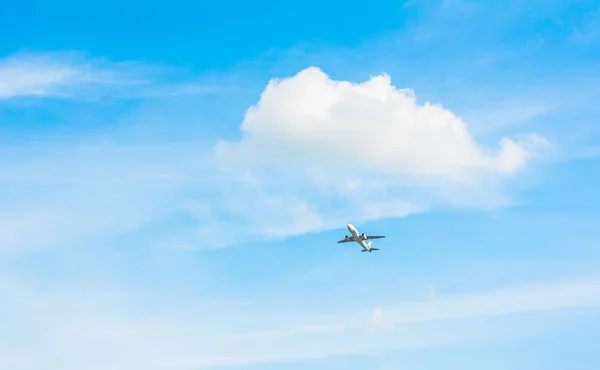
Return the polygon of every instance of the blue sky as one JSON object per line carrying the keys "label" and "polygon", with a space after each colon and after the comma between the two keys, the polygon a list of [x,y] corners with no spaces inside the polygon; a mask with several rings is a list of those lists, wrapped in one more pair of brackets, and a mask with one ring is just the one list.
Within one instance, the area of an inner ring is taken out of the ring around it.
{"label": "blue sky", "polygon": [[[83,369],[371,369],[375,370],[484,369],[512,370],[597,369],[600,364],[595,345],[600,339],[600,239],[596,230],[600,225],[600,133],[599,118],[600,3],[592,1],[375,1],[364,3],[307,0],[288,5],[276,1],[204,3],[196,2],[12,2],[0,15],[0,280],[0,362],[12,370]],[[358,246],[334,243],[346,235],[345,223],[352,223],[367,234],[385,234],[377,253],[360,253]]]}

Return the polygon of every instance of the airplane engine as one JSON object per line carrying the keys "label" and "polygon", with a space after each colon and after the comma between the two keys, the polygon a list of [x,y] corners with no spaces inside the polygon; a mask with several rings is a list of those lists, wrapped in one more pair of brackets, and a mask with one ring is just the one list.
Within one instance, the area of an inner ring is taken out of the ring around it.
{"label": "airplane engine", "polygon": [[362,232],[361,237],[364,241],[365,240],[367,239],[366,235],[363,233]]}

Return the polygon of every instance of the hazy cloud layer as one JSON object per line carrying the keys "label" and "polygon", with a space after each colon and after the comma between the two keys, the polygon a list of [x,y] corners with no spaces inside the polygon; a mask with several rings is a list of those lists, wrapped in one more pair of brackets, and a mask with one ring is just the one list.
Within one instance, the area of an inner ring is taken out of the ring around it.
{"label": "hazy cloud layer", "polygon": [[[600,282],[596,279],[546,282],[538,285],[525,285],[499,290],[440,297],[424,301],[400,302],[397,306],[375,308],[372,313],[343,308],[329,315],[298,309],[281,316],[266,308],[261,310],[235,310],[231,307],[208,309],[205,304],[184,307],[165,303],[152,308],[144,308],[144,315],[134,315],[139,293],[124,291],[115,287],[109,291],[95,287],[90,292],[69,290],[49,291],[13,279],[1,278],[0,283],[0,297],[5,304],[0,308],[0,315],[6,319],[5,333],[10,334],[0,340],[0,360],[12,369],[39,369],[38,364],[65,369],[160,369],[165,368],[186,370],[227,365],[259,364],[325,357],[338,355],[383,353],[421,347],[462,346],[476,343],[512,341],[517,337],[534,336],[558,323],[559,311],[571,308],[596,307],[600,305]],[[543,313],[552,314],[558,315],[549,320]],[[536,312],[535,316],[517,316]],[[35,358],[26,355],[35,350]]]}

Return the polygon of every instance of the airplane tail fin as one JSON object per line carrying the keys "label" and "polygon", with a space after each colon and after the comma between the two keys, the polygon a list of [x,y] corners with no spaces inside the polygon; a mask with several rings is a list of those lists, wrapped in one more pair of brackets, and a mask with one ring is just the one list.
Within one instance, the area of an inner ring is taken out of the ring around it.
{"label": "airplane tail fin", "polygon": [[[372,243],[372,241],[368,241],[367,244],[367,245],[369,248],[368,252],[379,250],[378,248],[373,248],[371,247]],[[365,252],[368,250],[363,250],[360,252]]]}

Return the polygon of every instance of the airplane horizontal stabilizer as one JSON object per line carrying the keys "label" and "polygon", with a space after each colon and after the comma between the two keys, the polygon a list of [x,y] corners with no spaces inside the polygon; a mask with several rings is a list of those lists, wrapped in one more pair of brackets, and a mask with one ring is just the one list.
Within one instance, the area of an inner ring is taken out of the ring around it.
{"label": "airplane horizontal stabilizer", "polygon": [[361,252],[370,252],[375,251],[380,249],[377,248],[371,248],[367,250],[365,249],[361,250]]}

